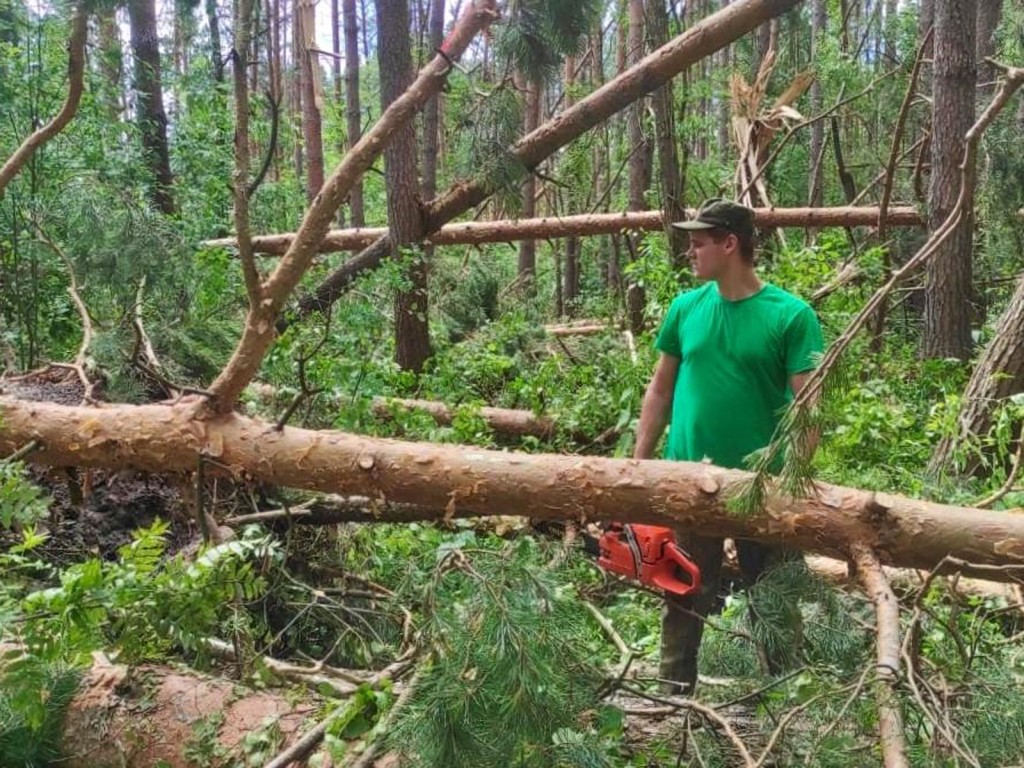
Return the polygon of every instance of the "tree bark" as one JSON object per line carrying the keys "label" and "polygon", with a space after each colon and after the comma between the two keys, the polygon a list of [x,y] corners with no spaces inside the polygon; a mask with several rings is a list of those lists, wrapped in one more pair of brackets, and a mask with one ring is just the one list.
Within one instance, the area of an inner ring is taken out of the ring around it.
{"label": "tree bark", "polygon": [[[700,59],[711,54],[745,34],[762,22],[793,8],[800,0],[737,0],[726,8],[708,17],[641,61],[518,141],[510,149],[510,153],[525,169],[532,169],[557,150],[646,94],[664,85],[669,79]],[[300,301],[300,316],[325,309],[342,295],[358,274],[377,268],[388,252],[386,237],[381,239],[335,271],[319,285],[313,294]],[[430,234],[457,216],[484,201],[494,191],[485,179],[457,183],[444,195],[427,204],[423,236]]]}
{"label": "tree bark", "polygon": [[123,55],[120,28],[117,22],[115,9],[109,8],[97,13],[99,68],[104,81],[101,99],[106,107],[111,123],[115,124],[120,121],[124,109],[123,98]]}
{"label": "tree bark", "polygon": [[902,676],[899,603],[874,552],[867,546],[858,544],[852,548],[853,561],[865,590],[875,606],[876,620],[876,672],[875,691],[879,721],[878,725],[884,768],[910,768],[906,753],[906,742],[901,705],[897,689],[898,681]]}
{"label": "tree bark", "polygon": [[[627,114],[627,150],[630,154],[628,160],[628,206],[630,211],[637,212],[647,210],[645,195],[651,183],[652,171],[652,152],[644,127],[644,117],[646,109],[646,98],[641,98],[633,103]],[[635,67],[644,57],[644,0],[628,0],[628,18],[629,24],[626,60],[628,66]],[[631,278],[626,286],[626,310],[630,328],[635,333],[641,333],[644,324],[645,294],[643,286]],[[626,235],[631,263],[637,258],[640,248],[640,238],[632,232]]]}
{"label": "tree bark", "polygon": [[252,248],[249,215],[249,182],[250,156],[248,71],[250,43],[252,33],[254,0],[234,0],[234,42],[232,52],[233,86],[235,101],[234,168],[232,187],[234,200],[233,213],[239,255],[250,309],[256,307],[260,300],[260,277]]}
{"label": "tree bark", "polygon": [[978,70],[978,81],[987,93],[993,89],[998,75],[996,69],[985,60],[996,55],[996,43],[995,34],[1002,16],[1003,0],[978,0],[977,11],[976,58]]}
{"label": "tree bark", "polygon": [[[292,130],[295,135],[292,144],[292,158],[294,173],[297,180],[303,179],[305,174],[304,170],[305,160],[303,132],[303,62],[305,47],[302,41],[301,7],[300,0],[291,0],[291,49],[292,57],[288,82],[288,112]],[[284,0],[286,7],[289,0]]]}
{"label": "tree bark", "polygon": [[171,214],[176,210],[172,196],[173,180],[170,165],[167,131],[167,120],[162,93],[159,42],[157,29],[155,0],[129,0],[128,5],[131,44],[134,62],[134,75],[137,115],[145,160],[153,180],[150,196],[154,205],[165,214]]}
{"label": "tree bark", "polygon": [[[441,103],[442,95],[438,93],[429,99],[424,107],[423,124],[423,138],[420,200],[430,200],[437,194],[437,177],[441,132]],[[437,51],[443,42],[445,6],[444,0],[428,0],[427,21],[428,50]],[[426,242],[422,247],[424,263],[429,267],[433,260],[434,247]],[[425,293],[424,302],[429,298]],[[429,356],[429,337],[427,347]]]}
{"label": "tree bark", "polygon": [[[976,76],[975,55],[976,5],[972,0],[936,0],[934,43],[931,174],[929,193],[929,223],[932,230],[938,227],[955,205],[965,136],[974,121]],[[923,339],[923,355],[927,358],[953,357],[965,360],[971,356],[971,316],[972,242],[973,216],[969,205],[965,218],[928,264],[925,285],[925,321]]]}
{"label": "tree bark", "polygon": [[[264,0],[268,27],[268,48],[267,52],[268,94],[274,105],[274,121],[280,136],[282,132],[281,106],[284,102],[282,35],[281,0]],[[276,140],[270,166],[271,178],[276,182],[280,182],[283,153],[281,140]]]}
{"label": "tree bark", "polygon": [[[437,194],[437,174],[440,139],[440,116],[441,94],[436,94],[428,100],[424,108],[423,127],[423,151],[422,192],[424,201],[431,199]],[[429,46],[432,51],[439,49],[443,41],[445,0],[429,0],[430,6],[428,28]]]}
{"label": "tree bark", "polygon": [[[683,220],[685,213],[683,199],[683,179],[680,169],[678,146],[676,140],[675,105],[673,81],[669,80],[664,86],[653,93],[651,100],[654,116],[656,146],[657,150],[662,211],[669,256],[675,269],[680,272],[686,265],[686,239],[683,232],[671,226],[671,222]],[[650,50],[656,50],[668,42],[668,15],[665,0],[646,0],[647,38]]]}
{"label": "tree bark", "polygon": [[898,47],[897,43],[899,34],[899,30],[897,25],[899,12],[899,0],[886,0],[884,8],[884,23],[883,27],[884,35],[884,50],[886,62],[885,66],[889,66],[897,60],[898,54]]}
{"label": "tree bark", "polygon": [[[578,236],[569,236],[565,241],[564,266],[560,284],[556,285],[556,316],[574,316],[580,290],[580,242]],[[579,63],[576,56],[568,56],[564,65],[563,89],[565,103],[570,108],[575,101],[576,75]],[[583,196],[577,188],[568,191],[569,206],[577,205]],[[597,184],[596,178],[597,174],[592,170],[593,184],[588,191],[592,191]],[[560,206],[558,213],[566,213]]]}
{"label": "tree bark", "polygon": [[324,165],[322,127],[322,90],[321,75],[316,48],[315,10],[313,0],[296,0],[296,18],[299,46],[295,52],[301,72],[300,78],[302,93],[302,129],[306,163],[306,185],[307,201],[311,204],[324,184]]}
{"label": "tree bark", "polygon": [[[487,423],[490,428],[500,435],[517,438],[527,436],[548,439],[554,435],[556,427],[553,418],[535,415],[532,411],[483,406],[475,410]],[[392,418],[394,410],[414,410],[426,412],[441,426],[450,426],[453,420],[455,411],[447,405],[437,401],[395,398],[375,398],[373,404],[374,414],[380,418]]]}
{"label": "tree bark", "polygon": [[[425,240],[434,245],[475,244],[505,242],[530,238],[543,240],[580,236],[594,236],[614,234],[632,230],[657,231],[664,228],[663,211],[651,211],[576,215],[544,218],[461,222],[445,225]],[[755,225],[760,228],[777,227],[843,227],[876,226],[879,220],[879,208],[871,205],[821,208],[759,208],[754,210]],[[327,233],[319,247],[320,252],[358,251],[374,244],[387,235],[388,228],[373,228],[334,230]],[[297,237],[293,232],[253,237],[253,247],[259,253],[278,255],[285,253]],[[915,208],[908,206],[889,207],[885,221],[887,227],[923,227],[925,222]],[[203,242],[206,247],[236,248],[235,238],[222,238]],[[695,208],[683,211],[683,217],[696,215]]]}
{"label": "tree bark", "polygon": [[284,428],[231,413],[199,420],[197,402],[94,408],[30,402],[0,396],[0,455],[7,455],[34,439],[43,447],[31,455],[31,461],[52,466],[100,467],[166,473],[194,471],[202,455],[215,460],[218,466],[262,483],[368,497],[445,509],[450,516],[520,514],[525,510],[538,519],[611,520],[683,525],[709,536],[737,536],[845,557],[856,542],[872,548],[885,563],[907,567],[932,568],[947,555],[980,565],[1024,565],[1024,515],[964,508],[818,483],[813,498],[795,499],[771,495],[764,510],[743,518],[727,511],[724,500],[752,475],[746,471],[722,469],[699,463],[524,454],[368,438],[339,432]]}
{"label": "tree bark", "polygon": [[[537,129],[540,116],[541,94],[541,83],[526,77],[518,78],[518,87],[525,91],[524,124],[524,134],[528,135]],[[529,291],[533,289],[536,270],[536,242],[531,240],[520,241],[518,253],[518,277],[522,285]],[[524,179],[521,186],[522,204],[520,213],[523,218],[533,218],[536,214],[536,199],[537,191],[536,178],[531,169]]]}
{"label": "tree bark", "polygon": [[215,81],[219,83],[223,81],[224,67],[220,38],[219,18],[217,0],[206,0],[205,5],[209,31],[211,66]]}
{"label": "tree bark", "polygon": [[64,720],[61,737],[61,748],[65,757],[57,762],[69,768],[93,768],[101,766],[188,768],[197,764],[187,757],[185,747],[196,738],[194,729],[214,714],[223,714],[223,721],[209,744],[223,751],[225,761],[246,759],[244,737],[266,726],[271,719],[279,729],[284,746],[298,740],[311,710],[309,706],[297,706],[291,697],[267,691],[246,691],[234,680],[220,679],[176,668],[146,665],[131,669],[99,658],[84,676]]}
{"label": "tree bark", "polygon": [[[356,146],[362,134],[359,86],[359,48],[357,14],[355,0],[342,0],[345,53],[345,89],[346,119],[349,151]],[[362,179],[358,179],[354,184],[349,195],[350,218],[353,226],[360,227],[365,225]]]}
{"label": "tree bark", "polygon": [[562,279],[562,289],[561,293],[563,314],[569,317],[574,317],[579,299],[581,278],[580,273],[580,241],[578,236],[570,236],[566,239],[565,250],[565,264]]}
{"label": "tree bark", "polygon": [[[811,125],[810,144],[808,161],[809,165],[809,183],[808,205],[812,207],[820,207],[824,204],[823,152],[825,137],[825,124],[823,120],[817,120]],[[813,0],[811,14],[812,62],[817,60],[820,47],[825,38],[827,25],[827,0]],[[811,113],[818,116],[823,110],[823,101],[820,76],[816,74],[810,88]]]}
{"label": "tree bark", "polygon": [[7,186],[37,149],[63,130],[75,115],[83,92],[87,30],[87,14],[81,6],[76,5],[72,13],[70,37],[68,43],[68,94],[60,110],[52,120],[29,135],[18,148],[0,167],[0,200]]}
{"label": "tree bark", "polygon": [[[339,0],[331,0],[331,34],[333,58],[332,63],[332,80],[335,104],[339,110],[343,102],[343,85],[341,65],[342,52],[341,43],[341,13]],[[345,151],[345,143],[343,140],[339,148],[341,152]]]}
{"label": "tree bark", "polygon": [[390,105],[370,132],[342,159],[305,215],[301,227],[278,266],[261,286],[261,301],[248,312],[241,337],[231,358],[210,387],[212,409],[217,412],[230,410],[240,393],[258,372],[264,357],[275,337],[277,321],[287,299],[309,267],[337,209],[341,205],[355,181],[365,172],[398,130],[409,122],[430,96],[441,88],[450,69],[450,61],[458,59],[478,32],[496,18],[493,1],[466,7],[438,55],[421,71],[416,81]]}
{"label": "tree bark", "polygon": [[[987,434],[991,426],[994,409],[1004,404],[1009,396],[1024,391],[1024,276],[1022,276],[1010,302],[1000,318],[994,335],[978,361],[963,395],[957,434],[941,439],[933,454],[929,468],[933,476],[952,469],[955,450],[973,437]],[[979,458],[973,457],[963,469],[970,474],[976,472],[979,466]],[[1017,438],[1024,439],[1024,432]]]}
{"label": "tree bark", "polygon": [[[395,302],[395,324],[396,362],[401,369],[419,373],[431,354],[428,319],[427,266],[421,249],[416,244],[422,227],[418,199],[418,152],[416,134],[413,124],[408,122],[398,130],[384,152],[386,196],[393,258],[408,257],[408,265],[404,273],[410,284],[409,290],[397,290]],[[384,110],[409,87],[413,78],[408,0],[376,0],[377,18],[388,22],[378,25],[378,60],[381,82],[381,105]]]}

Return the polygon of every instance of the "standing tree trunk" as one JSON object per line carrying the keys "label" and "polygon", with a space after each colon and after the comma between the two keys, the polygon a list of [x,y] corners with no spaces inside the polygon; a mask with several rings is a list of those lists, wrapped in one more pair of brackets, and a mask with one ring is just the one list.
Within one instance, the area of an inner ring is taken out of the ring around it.
{"label": "standing tree trunk", "polygon": [[[718,100],[717,139],[718,161],[724,163],[728,163],[730,140],[730,126],[731,116],[730,101],[727,94],[729,74],[732,70],[734,54],[732,44],[722,48],[718,53],[720,80],[717,80]],[[721,0],[721,7],[727,7],[731,0]]]}
{"label": "standing tree trunk", "polygon": [[175,0],[172,13],[173,19],[172,55],[174,72],[180,77],[187,71],[188,63],[188,52],[190,48],[192,33],[192,16],[193,8],[190,2],[182,2],[182,0]]}
{"label": "standing tree trunk", "polygon": [[[359,48],[356,0],[342,0],[342,9],[344,33],[345,59],[345,90],[346,118],[349,150],[353,147],[361,136],[361,118],[359,88]],[[362,182],[360,179],[352,188],[349,199],[350,209],[350,218],[353,226],[360,227],[365,225]]]}
{"label": "standing tree trunk", "polygon": [[[627,118],[628,143],[631,154],[629,160],[629,185],[628,206],[630,211],[641,211],[646,209],[645,193],[650,185],[651,175],[651,154],[649,144],[643,130],[643,120],[646,99],[642,98],[636,101],[628,111]],[[643,0],[628,0],[628,19],[629,23],[626,62],[632,67],[644,57],[644,9]],[[635,333],[641,332],[643,327],[645,298],[643,287],[631,279],[626,289],[626,307],[630,329]],[[640,237],[632,233],[627,235],[631,261],[639,255]]]}
{"label": "standing tree trunk", "polygon": [[[397,291],[395,306],[396,363],[404,370],[420,372],[431,353],[428,322],[427,267],[420,248],[416,244],[422,228],[421,213],[418,202],[417,140],[414,125],[410,122],[398,130],[384,152],[385,178],[388,216],[392,245],[392,258],[409,257],[406,275],[411,284],[410,289]],[[378,25],[378,60],[381,82],[381,105],[384,110],[408,88],[413,79],[408,0],[376,0],[377,18],[388,21]]]}
{"label": "standing tree trunk", "polygon": [[173,178],[171,174],[167,133],[167,119],[164,107],[161,83],[159,41],[157,32],[155,0],[130,0],[128,7],[131,44],[134,61],[134,74],[137,114],[145,161],[153,179],[153,185],[150,193],[153,204],[165,214],[172,214],[175,208],[172,196]]}
{"label": "standing tree trunk", "polygon": [[[708,56],[751,30],[765,20],[793,8],[798,0],[733,0],[728,7],[701,21],[635,66],[609,81],[573,106],[548,121],[531,134],[523,137],[509,148],[510,155],[527,168],[534,168],[560,148],[664,83],[704,56]],[[390,252],[388,239],[382,238],[331,273],[312,293],[299,302],[299,316],[324,310],[347,290],[356,276],[365,271],[375,269]],[[486,180],[477,179],[454,184],[446,193],[424,206],[425,219],[423,237],[435,231],[458,215],[483,202],[495,190]]]}
{"label": "standing tree trunk", "polygon": [[260,72],[261,58],[260,44],[263,37],[264,21],[261,17],[262,3],[258,0],[254,0],[252,7],[253,31],[251,43],[249,73],[250,83],[249,87],[250,93],[259,93],[260,87]]}
{"label": "standing tree trunk", "polygon": [[[974,121],[976,76],[975,57],[976,6],[973,0],[937,0],[935,16],[932,128],[932,163],[929,194],[929,226],[934,231],[948,215],[956,202],[966,132]],[[972,207],[967,206],[968,215],[936,253],[928,265],[925,287],[925,321],[922,352],[926,358],[956,357],[964,361],[971,353],[971,317],[972,239],[973,217],[969,215]]]}
{"label": "standing tree trunk", "polygon": [[[520,80],[520,87],[525,90],[524,135],[536,130],[539,122],[541,98],[540,100],[541,83],[523,76]],[[524,288],[529,292],[533,291],[536,267],[536,242],[532,240],[524,240],[519,244],[518,263],[518,277]],[[536,214],[536,176],[532,171],[527,174],[521,185],[522,200],[521,213],[522,218],[533,218]]]}
{"label": "standing tree trunk", "polygon": [[301,33],[301,11],[300,0],[293,0],[291,18],[291,56],[288,95],[290,130],[293,140],[293,163],[296,180],[301,180],[304,176],[304,144],[302,130],[302,75],[303,69],[302,62],[304,49]]}
{"label": "standing tree trunk", "polygon": [[885,16],[883,30],[884,28],[884,41],[885,61],[884,66],[889,67],[896,61],[898,54],[898,49],[897,42],[899,31],[897,26],[899,10],[899,4],[898,0],[886,0],[884,11]]}
{"label": "standing tree trunk", "polygon": [[[437,173],[440,133],[440,93],[428,100],[424,108],[423,123],[423,149],[422,196],[424,200],[431,200],[437,195]],[[428,23],[429,49],[433,51],[440,49],[443,39],[445,0],[430,0],[429,19]]]}
{"label": "standing tree trunk", "polygon": [[765,58],[771,50],[777,50],[776,42],[778,30],[778,19],[771,19],[758,27],[755,33],[751,70],[750,82],[754,81]]}
{"label": "standing tree trunk", "polygon": [[[437,171],[439,154],[441,119],[441,94],[439,93],[429,99],[424,107],[423,122],[423,165],[421,177],[421,196],[423,200],[433,199],[437,193]],[[443,43],[445,0],[429,0],[427,28],[429,50],[438,51]],[[434,246],[430,244],[422,244],[423,262],[428,267],[433,262]],[[426,307],[428,298],[425,273],[423,283],[423,302]],[[429,340],[425,328],[424,333],[426,340],[426,356],[430,355]]]}
{"label": "standing tree trunk", "polygon": [[[918,18],[918,42],[923,41],[935,22],[935,6],[936,0],[921,0]],[[933,58],[935,41],[933,36],[926,48],[924,55],[924,61],[931,62]],[[930,75],[930,68],[927,67],[922,69],[921,75],[922,79],[921,83],[923,88],[929,86],[931,82]],[[925,73],[929,73],[927,78],[925,78]]]}
{"label": "standing tree trunk", "polygon": [[313,0],[298,0],[296,6],[296,23],[298,35],[298,46],[295,52],[299,68],[302,94],[302,128],[307,170],[306,186],[307,200],[311,203],[324,184],[324,165],[322,131],[322,83],[316,48],[315,13]]}
{"label": "standing tree trunk", "polygon": [[[929,467],[931,474],[936,475],[952,468],[954,455],[957,448],[976,436],[985,435],[991,427],[993,411],[1012,395],[1024,391],[1024,277],[1023,275],[1009,304],[999,320],[995,334],[979,359],[964,393],[958,424],[958,433],[940,441],[932,457]],[[972,456],[963,469],[969,474],[978,470],[980,457]],[[1024,439],[1024,431],[1017,438]]]}
{"label": "standing tree trunk", "polygon": [[1003,0],[978,0],[977,13],[977,52],[978,80],[987,92],[993,89],[997,75],[996,70],[984,59],[995,56],[996,51],[996,44],[995,33],[998,27],[1002,14]]}
{"label": "standing tree trunk", "polygon": [[[809,183],[808,203],[809,207],[822,207],[824,200],[823,177],[823,154],[825,134],[825,125],[823,120],[816,120],[811,127],[809,161]],[[813,0],[811,9],[812,37],[812,62],[817,61],[821,44],[825,38],[827,23],[827,0]],[[823,107],[823,101],[820,76],[816,74],[810,88],[811,115],[821,114]]]}
{"label": "standing tree trunk", "polygon": [[106,107],[111,122],[115,123],[119,122],[124,109],[122,80],[123,74],[123,57],[120,30],[116,18],[116,11],[112,8],[97,12],[98,31],[99,67],[104,82],[101,97],[102,102]]}
{"label": "standing tree trunk", "polygon": [[[335,104],[339,107],[343,102],[343,88],[341,66],[341,16],[339,0],[331,0],[331,29],[332,51],[333,55],[332,62],[333,87]],[[344,139],[339,148],[344,153],[345,145]]]}
{"label": "standing tree trunk", "polygon": [[206,0],[205,7],[209,29],[211,65],[215,81],[219,83],[223,82],[224,74],[224,62],[221,50],[219,20],[217,0]]}
{"label": "standing tree trunk", "polygon": [[[564,257],[564,270],[562,270],[560,283],[556,288],[556,314],[571,316],[575,313],[575,305],[578,299],[580,288],[579,267],[580,245],[578,237],[573,236],[566,239]],[[567,109],[575,102],[575,90],[578,59],[574,56],[568,56],[564,65],[564,98]],[[567,191],[571,215],[582,202],[586,203],[580,190],[575,188]],[[560,208],[560,213],[565,214],[564,208]],[[563,197],[559,195],[560,202]],[[597,174],[592,174],[592,179]]]}
{"label": "standing tree trunk", "polygon": [[[268,29],[268,49],[267,53],[268,89],[271,101],[275,104],[275,114],[274,118],[280,125],[280,107],[283,97],[281,34],[281,0],[265,0]],[[280,170],[282,153],[280,140],[275,147],[271,170],[272,177],[275,182],[280,180]]]}
{"label": "standing tree trunk", "polygon": [[[675,269],[680,272],[686,265],[686,239],[683,232],[671,226],[671,222],[677,222],[686,217],[683,201],[683,183],[676,140],[676,125],[674,117],[674,93],[671,79],[666,85],[652,93],[656,143],[660,173],[660,191],[670,258]],[[655,51],[668,42],[669,28],[665,0],[646,0],[646,16],[648,48]]]}

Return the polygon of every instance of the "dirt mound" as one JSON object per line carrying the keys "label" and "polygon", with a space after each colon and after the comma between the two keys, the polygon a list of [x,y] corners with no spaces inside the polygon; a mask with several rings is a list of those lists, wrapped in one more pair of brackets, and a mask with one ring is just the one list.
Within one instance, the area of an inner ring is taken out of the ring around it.
{"label": "dirt mound", "polygon": [[109,473],[96,470],[48,470],[32,467],[28,473],[50,498],[50,516],[39,525],[49,534],[48,540],[35,551],[37,555],[59,566],[97,556],[107,560],[116,559],[118,548],[131,541],[133,530],[150,525],[158,518],[170,523],[168,548],[172,553],[186,546],[198,533],[185,507],[177,482],[165,477],[145,475],[131,472]]}
{"label": "dirt mound", "polygon": [[69,366],[59,365],[50,365],[44,368],[19,375],[0,378],[0,394],[27,400],[51,402],[67,405],[77,405],[81,403],[85,394],[85,389],[75,369]]}

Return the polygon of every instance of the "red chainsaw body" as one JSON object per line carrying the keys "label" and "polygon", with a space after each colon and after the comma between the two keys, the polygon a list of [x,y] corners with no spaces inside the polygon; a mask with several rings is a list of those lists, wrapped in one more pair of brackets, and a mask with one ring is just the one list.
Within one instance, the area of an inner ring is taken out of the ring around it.
{"label": "red chainsaw body", "polygon": [[614,522],[602,535],[599,541],[599,553],[598,564],[604,569],[633,579],[677,596],[685,596],[700,589],[701,583],[699,567],[677,546],[672,530],[664,527],[647,525],[625,525]]}

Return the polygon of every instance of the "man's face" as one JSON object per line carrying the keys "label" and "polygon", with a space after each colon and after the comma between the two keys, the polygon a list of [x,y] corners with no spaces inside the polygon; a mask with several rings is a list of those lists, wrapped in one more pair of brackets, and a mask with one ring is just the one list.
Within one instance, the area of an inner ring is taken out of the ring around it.
{"label": "man's face", "polygon": [[736,236],[729,234],[717,240],[708,232],[698,230],[689,232],[689,246],[687,253],[695,276],[701,280],[714,280],[725,274],[738,255]]}

